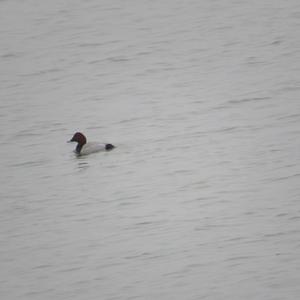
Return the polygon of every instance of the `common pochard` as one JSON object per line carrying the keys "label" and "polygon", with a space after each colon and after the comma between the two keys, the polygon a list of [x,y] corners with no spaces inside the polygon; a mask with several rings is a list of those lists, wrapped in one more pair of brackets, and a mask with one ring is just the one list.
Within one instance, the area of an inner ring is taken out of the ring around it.
{"label": "common pochard", "polygon": [[77,142],[77,145],[74,151],[77,155],[86,155],[97,152],[102,151],[109,151],[115,148],[115,146],[111,144],[107,144],[95,142],[87,142],[87,140],[85,136],[81,133],[77,132],[73,135],[72,139],[68,142]]}

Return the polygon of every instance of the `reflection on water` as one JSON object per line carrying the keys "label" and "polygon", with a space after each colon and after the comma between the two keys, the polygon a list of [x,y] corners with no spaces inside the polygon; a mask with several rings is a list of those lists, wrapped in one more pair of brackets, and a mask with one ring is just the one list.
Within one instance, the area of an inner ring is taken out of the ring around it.
{"label": "reflection on water", "polygon": [[80,156],[77,156],[78,162],[78,168],[82,170],[84,170],[88,168],[89,168],[89,164],[88,161],[86,161],[84,157]]}

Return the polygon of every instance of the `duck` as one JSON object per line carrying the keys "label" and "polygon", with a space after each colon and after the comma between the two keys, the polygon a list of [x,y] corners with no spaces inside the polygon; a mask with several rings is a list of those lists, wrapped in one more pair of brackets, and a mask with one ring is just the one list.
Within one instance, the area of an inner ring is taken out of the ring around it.
{"label": "duck", "polygon": [[116,147],[115,146],[111,144],[107,144],[96,142],[87,142],[85,135],[80,132],[76,132],[73,136],[71,140],[67,141],[70,142],[77,142],[77,145],[74,151],[77,155],[86,155],[97,152],[102,151],[108,151],[112,150]]}

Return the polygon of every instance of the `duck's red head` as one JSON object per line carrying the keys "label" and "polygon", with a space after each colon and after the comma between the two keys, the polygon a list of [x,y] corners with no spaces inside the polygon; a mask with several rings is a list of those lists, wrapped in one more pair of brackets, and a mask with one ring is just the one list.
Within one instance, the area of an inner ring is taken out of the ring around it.
{"label": "duck's red head", "polygon": [[69,141],[72,142],[77,142],[80,146],[84,146],[82,145],[86,144],[87,141],[85,136],[81,133],[80,132],[76,132],[73,136],[71,140]]}

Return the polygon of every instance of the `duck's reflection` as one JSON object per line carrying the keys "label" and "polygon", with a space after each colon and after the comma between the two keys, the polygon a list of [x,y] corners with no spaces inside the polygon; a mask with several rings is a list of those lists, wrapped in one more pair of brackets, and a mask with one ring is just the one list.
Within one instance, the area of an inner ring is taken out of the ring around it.
{"label": "duck's reflection", "polygon": [[78,156],[77,155],[78,165],[78,169],[81,171],[86,170],[90,166],[87,160],[86,161],[86,157]]}

